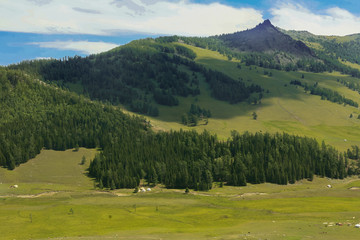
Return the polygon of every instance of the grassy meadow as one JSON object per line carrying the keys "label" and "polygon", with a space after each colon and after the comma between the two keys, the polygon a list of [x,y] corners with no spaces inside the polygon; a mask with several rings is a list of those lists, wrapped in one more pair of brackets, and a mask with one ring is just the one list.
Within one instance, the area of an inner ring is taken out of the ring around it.
{"label": "grassy meadow", "polygon": [[[206,129],[224,139],[229,138],[231,130],[255,132],[260,131],[273,133],[278,132],[286,132],[298,135],[314,137],[320,141],[325,140],[326,143],[333,145],[340,150],[345,150],[353,145],[360,145],[360,119],[356,119],[360,113],[358,108],[338,104],[323,100],[318,96],[305,93],[303,88],[288,84],[293,80],[299,80],[310,85],[318,82],[319,86],[335,90],[346,97],[360,103],[360,95],[341,84],[338,80],[355,81],[359,80],[336,72],[326,73],[289,72],[265,69],[258,67],[249,67],[241,63],[241,69],[237,68],[238,62],[229,60],[224,56],[216,52],[186,45],[197,53],[196,62],[203,64],[208,67],[225,73],[235,79],[241,78],[248,84],[256,83],[262,86],[266,90],[260,104],[237,103],[232,105],[212,98],[205,80],[200,77],[200,95],[195,97],[180,98],[180,105],[175,107],[159,106],[160,116],[156,118],[149,118],[156,129],[185,129],[201,131]],[[207,125],[201,125],[194,127],[188,127],[181,124],[181,115],[188,111],[192,103],[211,110],[212,116]],[[264,74],[264,70],[272,73],[272,78]],[[258,116],[257,120],[253,120],[252,115],[255,111]],[[304,79],[300,78],[304,73]],[[350,114],[354,115],[351,119]]]}
{"label": "grassy meadow", "polygon": [[[0,168],[0,239],[269,239],[292,239],[359,239],[360,230],[353,226],[360,222],[360,181],[357,177],[343,180],[334,180],[323,178],[315,178],[313,182],[305,180],[285,186],[271,184],[249,185],[245,187],[235,187],[214,185],[213,190],[206,192],[190,191],[189,195],[184,193],[184,189],[166,189],[161,186],[153,187],[151,192],[133,194],[133,189],[125,189],[112,191],[96,189],[91,179],[86,176],[86,169],[90,159],[96,152],[95,150],[81,149],[77,152],[70,150],[62,152],[43,150],[40,155],[12,171]],[[79,165],[82,156],[86,156],[86,165]],[[19,188],[10,188],[13,184],[18,184]],[[344,226],[336,226],[339,221]],[[330,184],[333,188],[326,188]]]}

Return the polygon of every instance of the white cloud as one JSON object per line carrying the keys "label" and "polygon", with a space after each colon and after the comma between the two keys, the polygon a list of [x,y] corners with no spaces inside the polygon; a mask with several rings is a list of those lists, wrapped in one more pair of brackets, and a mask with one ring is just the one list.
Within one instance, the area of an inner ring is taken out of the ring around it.
{"label": "white cloud", "polygon": [[53,0],[28,0],[29,2],[33,2],[38,5],[40,6],[45,5],[51,2]]}
{"label": "white cloud", "polygon": [[72,34],[79,33],[83,34],[110,35],[111,33],[125,31],[154,33],[159,34],[171,34],[205,36],[238,31],[253,27],[263,20],[261,12],[252,8],[237,8],[218,3],[204,4],[196,4],[186,0],[98,0],[94,1],[82,0],[2,0],[0,3],[0,30],[5,31],[48,33],[59,33]]}
{"label": "white cloud", "polygon": [[347,35],[360,32],[360,17],[355,15],[344,9],[337,7],[330,8],[325,10],[321,13],[317,13],[313,12],[307,8],[297,4],[289,3],[284,4],[280,4],[279,7],[270,10],[273,16],[272,21],[275,25],[288,30],[306,30],[312,33],[320,35]]}
{"label": "white cloud", "polygon": [[36,45],[42,48],[52,48],[62,50],[69,50],[76,51],[80,52],[84,54],[94,54],[104,52],[116,47],[120,45],[111,43],[99,42],[77,41],[55,41],[53,42],[36,42],[30,43],[28,44],[35,45]]}
{"label": "white cloud", "polygon": [[50,60],[55,58],[49,57],[36,57],[35,60]]}

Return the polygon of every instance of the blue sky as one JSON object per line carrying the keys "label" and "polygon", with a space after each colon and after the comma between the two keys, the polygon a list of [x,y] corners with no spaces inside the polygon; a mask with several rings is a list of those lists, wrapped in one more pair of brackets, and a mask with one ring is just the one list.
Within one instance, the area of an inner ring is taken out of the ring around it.
{"label": "blue sky", "polygon": [[267,18],[275,25],[285,29],[306,30],[315,34],[328,35],[346,35],[360,32],[360,0],[337,0],[319,1],[299,0],[295,1],[273,0],[173,0],[15,0],[0,0],[0,65],[6,65],[26,60],[41,58],[59,58],[77,55],[85,56],[94,53],[98,53],[129,42],[135,39],[165,35],[207,36],[244,30],[255,26]]}

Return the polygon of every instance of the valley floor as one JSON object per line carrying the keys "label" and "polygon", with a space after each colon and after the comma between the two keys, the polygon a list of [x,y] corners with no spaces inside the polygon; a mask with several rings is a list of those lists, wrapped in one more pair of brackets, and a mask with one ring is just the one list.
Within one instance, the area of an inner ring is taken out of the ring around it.
{"label": "valley floor", "polygon": [[[360,239],[360,229],[355,228],[355,224],[360,223],[360,178],[350,178],[343,180],[334,180],[323,178],[315,178],[313,182],[304,180],[292,185],[283,186],[271,184],[250,185],[243,187],[220,186],[216,184],[210,192],[197,192],[190,190],[190,194],[185,194],[184,190],[168,189],[158,186],[147,192],[134,194],[132,189],[125,189],[110,191],[96,189],[92,180],[86,176],[86,168],[97,150],[81,149],[77,152],[70,150],[63,152],[43,150],[40,155],[12,171],[0,168],[0,239],[269,239]],[[87,160],[84,165],[79,165],[83,155]],[[17,188],[10,187],[18,184]]]}

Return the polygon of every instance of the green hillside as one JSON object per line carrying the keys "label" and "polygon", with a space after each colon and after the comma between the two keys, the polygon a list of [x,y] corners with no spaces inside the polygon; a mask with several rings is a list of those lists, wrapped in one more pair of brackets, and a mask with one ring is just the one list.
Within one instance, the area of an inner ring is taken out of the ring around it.
{"label": "green hillside", "polygon": [[[154,133],[145,119],[126,116],[115,107],[97,102],[92,102],[82,96],[46,84],[25,74],[19,70],[1,70],[2,93],[3,98],[2,105],[0,159],[0,165],[11,170],[37,155],[42,148],[64,150],[76,147],[101,148],[101,154],[95,157],[89,167],[89,176],[94,177],[100,188],[135,188],[144,178],[148,184],[163,184],[168,188],[189,188],[197,190],[210,190],[214,182],[224,182],[229,185],[240,186],[250,183],[258,183],[269,182],[281,184],[293,183],[301,179],[311,179],[316,175],[342,179],[349,175],[357,174],[357,167],[354,161],[360,157],[356,149],[343,154],[332,147],[308,137],[302,137],[282,133],[251,133],[243,131],[239,134],[231,129],[231,139],[220,139],[206,131],[199,133],[192,131],[173,131]],[[226,83],[231,84],[235,77],[222,74],[218,71],[208,70],[204,68],[207,74],[223,75]],[[258,107],[261,96],[250,96],[248,106]],[[257,84],[251,82],[244,84],[244,79],[242,85],[244,89],[250,89]],[[259,121],[254,116],[247,121]],[[232,66],[223,65],[221,71]],[[240,106],[220,101],[234,107]],[[182,113],[178,110],[179,119]],[[212,106],[206,106],[212,111]],[[219,117],[215,115],[210,120]],[[197,104],[201,105],[199,98]]]}
{"label": "green hillside", "polygon": [[[203,38],[177,36],[138,40],[105,53],[82,58],[78,57],[59,60],[48,60],[24,62],[9,68],[22,70],[41,80],[60,86],[93,99],[119,106],[124,110],[143,115],[150,119],[154,130],[165,130],[194,129],[201,132],[205,129],[223,139],[228,139],[232,130],[255,132],[285,132],[302,136],[314,137],[320,141],[324,140],[340,150],[345,150],[353,145],[359,145],[360,122],[358,109],[360,86],[356,61],[358,35],[342,37],[331,37],[317,36],[307,32],[285,31],[274,27],[268,20],[253,29],[233,34]],[[188,114],[191,104],[210,111],[212,116],[206,119],[199,115],[187,124],[183,124],[183,116],[194,118]],[[276,54],[283,53],[289,57],[290,62],[285,65],[269,55],[267,48],[277,49]],[[317,94],[303,88],[289,83],[296,80],[311,88],[317,86]],[[236,44],[247,41],[245,49],[239,51]],[[310,47],[300,47],[296,40],[302,41]],[[329,93],[338,97],[323,95]],[[295,55],[297,62],[292,60]],[[303,49],[306,53],[300,54]],[[329,54],[334,50],[334,55]]]}
{"label": "green hillside", "polygon": [[[281,50],[293,54],[302,50],[314,57],[308,48],[294,41],[277,29],[268,21],[258,25],[255,29],[217,38],[212,37],[200,40],[195,38],[167,37],[139,40],[104,53],[83,58],[79,57],[51,60],[29,61],[1,69],[2,93],[2,107],[0,149],[0,165],[12,169],[38,154],[42,148],[63,150],[75,147],[101,148],[102,154],[96,157],[89,169],[90,175],[96,178],[100,187],[120,188],[137,186],[144,177],[150,183],[161,183],[170,188],[188,187],[200,190],[209,190],[213,181],[224,181],[231,185],[244,185],[248,183],[274,182],[282,184],[318,175],[339,178],[356,173],[355,163],[347,159],[358,160],[359,126],[360,121],[358,79],[333,71],[313,73],[295,70],[298,64],[312,68],[313,64],[334,70],[332,65],[326,65],[326,59],[301,59],[292,67],[268,68],[259,67],[264,63],[250,64],[247,54],[233,60],[228,54],[189,45],[203,40],[207,44],[218,44],[221,38],[225,38],[222,47],[236,44],[236,39],[246,36],[260,38],[264,32],[264,42],[273,35],[273,47],[285,44]],[[122,105],[133,112],[152,116],[149,122],[142,118],[129,117],[118,110]],[[264,155],[256,152],[269,148],[268,139],[286,145],[286,151],[281,151],[281,145],[276,145]],[[217,174],[218,160],[225,174]],[[240,175],[231,169],[239,162]],[[199,132],[172,131],[181,129],[194,130]],[[300,152],[297,144],[308,146]],[[153,130],[168,130],[154,134]],[[323,141],[336,148],[326,146]],[[261,44],[261,39],[253,46]],[[180,176],[178,170],[185,171]],[[242,147],[246,143],[249,149]],[[234,49],[226,48],[234,53]]]}
{"label": "green hillside", "polygon": [[[234,79],[242,78],[247,84],[259,84],[265,91],[260,104],[246,103],[230,104],[216,100],[210,97],[210,92],[203,78],[200,82],[200,95],[195,97],[180,98],[179,106],[173,107],[158,106],[162,114],[157,118],[150,118],[153,125],[161,129],[178,129],[182,128],[202,130],[206,129],[224,138],[228,137],[231,130],[243,131],[284,132],[315,137],[320,141],[325,140],[340,149],[344,150],[352,145],[359,145],[360,123],[358,116],[360,112],[357,108],[322,100],[320,96],[312,95],[309,92],[305,93],[303,88],[290,85],[290,81],[297,79],[310,85],[318,82],[320,86],[334,90],[360,104],[360,94],[343,85],[340,81],[352,82],[356,83],[360,80],[336,72],[330,73],[288,72],[251,66],[240,63],[241,69],[238,68],[239,61],[230,61],[224,56],[217,52],[186,45],[196,53],[197,57],[195,61],[215,70],[221,71]],[[192,102],[211,111],[212,115],[207,125],[200,125],[196,127],[186,127],[181,124],[181,115],[188,111]],[[252,115],[255,111],[258,116],[257,120],[253,120]],[[272,76],[263,74],[272,72]],[[354,115],[350,118],[350,114]]]}
{"label": "green hillside", "polygon": [[280,29],[279,30],[286,34],[290,35],[294,39],[302,41],[316,53],[317,57],[323,61],[326,65],[330,66],[334,69],[343,73],[352,75],[359,78],[360,73],[357,67],[353,65],[345,64],[348,62],[354,64],[359,64],[360,60],[360,35],[356,34],[345,36],[321,36],[315,35],[305,31],[287,31]]}
{"label": "green hillside", "polygon": [[[305,93],[302,87],[291,85],[291,81],[298,80],[309,86],[317,84],[319,88],[333,91],[356,104],[360,103],[358,91],[360,84],[358,79],[335,71],[331,72],[314,73],[301,71],[286,71],[249,65],[246,57],[239,61],[214,51],[182,43],[179,37],[167,37],[154,40],[149,39],[134,42],[106,53],[85,58],[77,58],[60,61],[41,61],[27,62],[10,67],[21,69],[47,82],[55,83],[71,90],[102,101],[109,101],[113,104],[124,106],[126,110],[159,117],[148,117],[155,129],[195,129],[201,131],[206,129],[224,139],[229,138],[231,130],[255,132],[259,131],[275,133],[283,132],[316,138],[320,141],[324,140],[341,150],[345,150],[353,145],[359,145],[358,134],[360,133],[358,116],[360,112],[356,107],[344,106],[343,102],[333,102],[321,100],[321,96]],[[182,124],[182,116],[188,113],[192,104],[210,111],[212,116],[204,121],[199,118],[197,127],[192,127]],[[183,38],[190,43],[196,43],[197,39]],[[252,116],[255,111],[257,117],[255,121]]]}
{"label": "green hillside", "polygon": [[107,101],[114,105],[122,104],[132,111],[152,116],[159,116],[159,111],[155,104],[174,106],[178,105],[178,97],[196,96],[200,94],[198,77],[204,77],[209,86],[213,97],[220,100],[235,103],[248,99],[251,93],[263,91],[260,87],[255,85],[247,86],[241,81],[236,81],[217,71],[211,71],[192,61],[196,56],[192,50],[179,44],[162,42],[160,38],[138,40],[104,53],[83,58],[77,57],[58,60],[25,61],[17,65],[10,66],[11,69],[23,70],[35,77],[48,83],[52,83],[89,97],[93,100]]}

